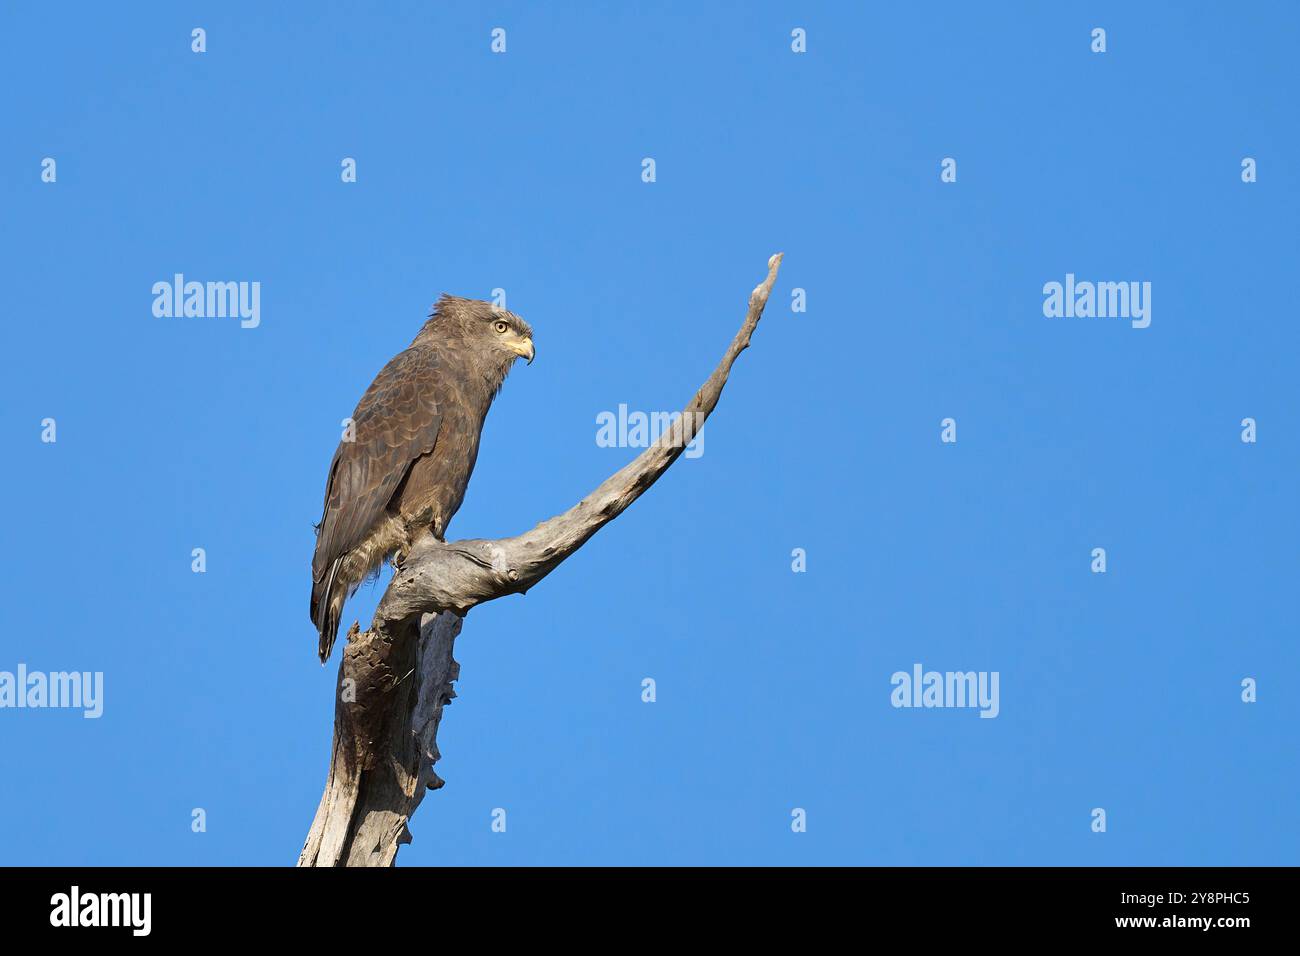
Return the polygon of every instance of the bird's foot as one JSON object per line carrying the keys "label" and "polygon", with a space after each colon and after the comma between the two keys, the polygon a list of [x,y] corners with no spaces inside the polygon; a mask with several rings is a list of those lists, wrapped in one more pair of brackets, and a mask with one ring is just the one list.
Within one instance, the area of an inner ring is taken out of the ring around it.
{"label": "bird's foot", "polygon": [[390,559],[391,565],[395,571],[400,570],[404,564],[408,555],[407,549],[400,549],[394,553]]}

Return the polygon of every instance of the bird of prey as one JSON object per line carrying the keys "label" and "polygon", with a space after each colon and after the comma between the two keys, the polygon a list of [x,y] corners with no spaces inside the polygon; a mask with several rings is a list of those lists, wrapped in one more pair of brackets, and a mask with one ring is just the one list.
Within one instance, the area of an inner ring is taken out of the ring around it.
{"label": "bird of prey", "polygon": [[515,360],[523,356],[530,365],[535,354],[531,328],[516,315],[487,302],[443,295],[410,347],[389,361],[364,393],[352,417],[353,425],[337,448],[330,466],[312,566],[311,618],[318,631],[320,660],[326,662],[333,646],[345,601],[368,576],[377,573],[386,559],[400,566],[416,539],[427,532],[442,540],[449,522],[461,504],[477,457],[481,429],[491,404]]}

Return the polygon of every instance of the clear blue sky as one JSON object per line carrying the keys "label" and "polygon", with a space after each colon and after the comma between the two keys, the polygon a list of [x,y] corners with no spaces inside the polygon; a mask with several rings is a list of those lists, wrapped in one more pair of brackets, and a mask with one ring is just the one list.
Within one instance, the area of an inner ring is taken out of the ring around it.
{"label": "clear blue sky", "polygon": [[[600,411],[678,409],[717,362],[772,251],[787,253],[770,309],[705,432],[706,444],[534,591],[474,610],[457,647],[463,675],[440,735],[446,788],[425,800],[401,864],[1297,864],[1297,467],[1297,25],[1295,4],[726,4],[392,4],[296,10],[266,4],[5,4],[0,42],[3,335],[5,549],[0,669],[103,671],[105,714],[1,709],[0,863],[287,864],[295,860],[325,780],[337,656],[322,670],[307,612],[313,531],[340,422],[386,359],[407,345],[440,291],[487,298],[499,286],[536,331],[537,362],[516,368],[488,419],[478,466],[452,536],[510,535],[568,507],[636,452],[595,443]],[[192,279],[261,282],[261,323],[153,316],[151,286],[179,272]],[[1001,713],[891,707],[891,674],[913,667],[999,673]],[[1043,316],[1044,283],[1082,279],[1152,282],[1152,323]],[[369,619],[377,589],[358,594],[344,617]],[[191,53],[191,28],[207,29],[207,53]],[[356,158],[358,182],[340,182],[342,158]],[[1257,160],[1258,183],[1241,182],[1242,157]],[[507,30],[507,53],[489,51],[493,27]],[[939,441],[943,418],[957,420],[957,444]],[[939,181],[944,157],[957,159],[957,183]],[[791,572],[791,549],[807,549],[807,573]],[[1107,549],[1107,573],[1089,571],[1095,547]],[[807,29],[807,53],[791,52],[793,28]],[[508,810],[506,834],[489,829],[495,807]],[[1089,50],[1096,26],[1107,29],[1107,53]],[[642,678],[657,680],[657,702],[641,702]],[[207,833],[191,833],[192,809],[207,811]],[[1258,702],[1240,700],[1245,677],[1258,680]],[[807,810],[807,833],[791,832],[794,807]],[[207,573],[191,572],[193,548],[206,549]],[[1244,417],[1257,420],[1258,442],[1241,441]],[[41,182],[43,158],[57,160],[57,182]]]}

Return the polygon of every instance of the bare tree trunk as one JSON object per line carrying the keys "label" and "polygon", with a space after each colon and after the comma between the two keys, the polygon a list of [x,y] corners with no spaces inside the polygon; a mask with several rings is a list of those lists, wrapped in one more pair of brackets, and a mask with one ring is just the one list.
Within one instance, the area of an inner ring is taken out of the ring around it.
{"label": "bare tree trunk", "polygon": [[[407,824],[427,790],[444,785],[432,768],[439,758],[435,737],[444,706],[456,696],[452,687],[460,668],[452,655],[463,619],[450,611],[422,616],[417,638],[388,647],[376,646],[376,631],[359,635],[353,625],[339,670],[334,735],[327,785],[298,864],[302,866],[392,866],[400,844],[411,841]],[[361,701],[370,700],[374,706],[368,710]]]}
{"label": "bare tree trunk", "polygon": [[333,743],[327,784],[299,860],[299,866],[392,866],[399,846],[411,840],[408,823],[427,790],[443,786],[432,767],[439,758],[436,736],[443,708],[455,695],[452,685],[460,673],[452,653],[466,613],[477,604],[530,589],[648,489],[684,451],[715,407],[737,356],[749,345],[776,279],[782,255],[770,257],[767,277],[750,295],[747,316],[719,364],[673,424],[655,443],[571,509],[514,538],[441,542],[428,535],[417,543],[388,586],[367,632],[352,626],[339,670]]}

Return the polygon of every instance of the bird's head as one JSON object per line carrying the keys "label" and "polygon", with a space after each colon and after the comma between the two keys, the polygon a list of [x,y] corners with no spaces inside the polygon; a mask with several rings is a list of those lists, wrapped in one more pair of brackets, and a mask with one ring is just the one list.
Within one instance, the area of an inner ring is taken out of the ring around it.
{"label": "bird's head", "polygon": [[525,358],[530,365],[536,355],[531,327],[518,316],[509,311],[490,307],[491,311],[488,321],[488,338],[493,341],[496,347],[516,356]]}
{"label": "bird's head", "polygon": [[524,357],[530,365],[535,355],[532,328],[518,315],[485,301],[463,298],[444,294],[439,299],[428,322],[421,334],[431,333],[444,340],[456,340],[459,346],[477,353],[497,357],[507,369],[518,357]]}

